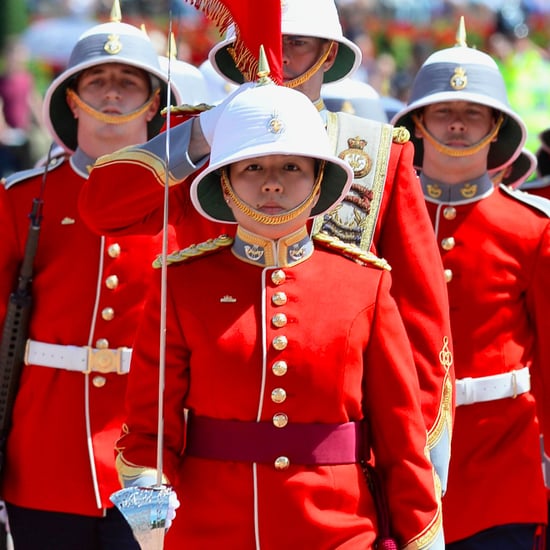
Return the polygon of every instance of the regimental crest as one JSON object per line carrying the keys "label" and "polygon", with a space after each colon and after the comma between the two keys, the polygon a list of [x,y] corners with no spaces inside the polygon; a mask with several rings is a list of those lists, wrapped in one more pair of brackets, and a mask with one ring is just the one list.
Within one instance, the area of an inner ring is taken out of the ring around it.
{"label": "regimental crest", "polygon": [[285,125],[283,121],[282,121],[277,113],[273,113],[267,124],[267,129],[269,133],[276,134],[282,134],[285,130]]}
{"label": "regimental crest", "polygon": [[250,260],[257,262],[262,258],[264,254],[264,250],[263,248],[256,245],[250,246],[252,245],[245,245],[244,249],[246,257]]}
{"label": "regimental crest", "polygon": [[113,34],[108,36],[108,39],[104,46],[104,50],[109,54],[114,55],[119,54],[122,49],[122,45],[119,35]]}
{"label": "regimental crest", "polygon": [[347,139],[347,141],[349,148],[344,150],[339,154],[339,158],[347,162],[353,170],[355,178],[358,179],[365,177],[370,171],[372,167],[372,158],[362,149],[367,145],[367,141],[358,136]]}
{"label": "regimental crest", "polygon": [[467,183],[460,189],[460,193],[464,198],[468,199],[472,198],[477,194],[478,188],[477,184],[473,184]]}
{"label": "regimental crest", "polygon": [[441,187],[436,184],[428,184],[426,188],[426,190],[428,194],[431,198],[437,199],[441,197],[442,193],[442,191]]}
{"label": "regimental crest", "polygon": [[455,68],[455,70],[450,80],[450,84],[453,89],[458,91],[462,90],[466,87],[468,83],[468,79],[466,73],[466,71],[460,66]]}

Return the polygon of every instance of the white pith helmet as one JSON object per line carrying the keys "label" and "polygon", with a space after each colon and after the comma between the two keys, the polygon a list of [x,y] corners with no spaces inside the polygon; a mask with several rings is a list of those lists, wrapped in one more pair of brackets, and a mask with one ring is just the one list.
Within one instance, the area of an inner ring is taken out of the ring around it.
{"label": "white pith helmet", "polygon": [[212,146],[209,166],[195,178],[191,186],[191,196],[194,206],[203,216],[214,221],[235,222],[234,215],[224,199],[221,183],[220,169],[238,161],[273,155],[297,155],[326,161],[320,188],[320,197],[310,215],[315,216],[332,209],[346,195],[353,180],[353,174],[349,165],[333,154],[327,134],[317,110],[305,95],[295,90],[271,84],[253,86],[237,95],[229,102],[218,120]]}
{"label": "white pith helmet", "polygon": [[[45,123],[57,142],[63,146],[67,151],[72,152],[77,148],[77,123],[66,101],[66,93],[81,72],[92,67],[109,63],[121,63],[141,69],[151,76],[151,91],[160,88],[161,107],[158,114],[148,123],[148,133],[149,139],[157,134],[165,123],[160,111],[165,105],[167,94],[167,77],[160,67],[157,53],[151,41],[142,30],[132,25],[120,22],[120,14],[116,15],[118,3],[115,3],[111,17],[112,21],[94,26],[82,34],[73,49],[67,67],[49,86],[44,97],[43,114]],[[175,85],[171,85],[171,103],[176,106],[180,101],[179,93]]]}
{"label": "white pith helmet", "polygon": [[[281,0],[281,31],[283,35],[310,36],[334,41],[338,43],[338,53],[332,67],[324,73],[324,83],[338,81],[352,74],[360,64],[362,56],[360,48],[344,36],[336,6],[334,0]],[[234,27],[229,27],[224,40],[215,45],[209,52],[209,60],[216,71],[225,78],[234,83],[239,84],[243,83],[243,76],[237,68],[235,62],[228,49],[235,40],[235,31]]]}
{"label": "white pith helmet", "polygon": [[467,46],[465,42],[465,33],[459,30],[459,39],[456,46],[438,51],[430,55],[421,67],[416,76],[411,89],[409,102],[406,107],[396,114],[391,121],[395,126],[405,126],[410,132],[415,148],[414,165],[421,169],[423,158],[423,140],[415,136],[415,123],[411,116],[426,106],[444,102],[466,101],[486,106],[498,111],[504,115],[504,120],[497,135],[497,139],[490,144],[487,165],[489,171],[496,171],[513,161],[520,153],[526,140],[527,132],[524,122],[511,108],[508,102],[505,83],[497,64],[488,54]]}

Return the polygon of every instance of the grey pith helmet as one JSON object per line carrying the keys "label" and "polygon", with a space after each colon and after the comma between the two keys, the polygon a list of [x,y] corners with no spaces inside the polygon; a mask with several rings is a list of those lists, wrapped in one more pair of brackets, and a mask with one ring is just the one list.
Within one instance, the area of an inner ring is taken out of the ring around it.
{"label": "grey pith helmet", "polygon": [[[161,108],[158,113],[148,124],[148,133],[151,138],[159,132],[165,120],[159,113],[167,99],[167,77],[161,69],[156,51],[151,41],[140,28],[124,23],[115,17],[113,21],[94,26],[82,34],[73,49],[66,70],[51,83],[45,94],[43,110],[44,121],[57,142],[71,153],[77,148],[77,122],[74,118],[66,101],[66,91],[76,76],[84,70],[94,66],[110,63],[121,63],[142,69],[151,76],[152,90],[160,87]],[[171,103],[176,106],[180,101],[179,92],[175,86],[171,86]]]}
{"label": "grey pith helmet", "polygon": [[415,148],[414,164],[418,168],[422,168],[423,154],[423,141],[414,136],[415,124],[411,115],[428,105],[452,101],[466,101],[490,107],[504,114],[504,121],[497,136],[497,140],[491,143],[488,156],[488,171],[496,171],[513,161],[520,153],[526,140],[527,130],[519,115],[512,110],[508,102],[505,84],[497,64],[489,55],[466,45],[464,33],[459,32],[459,39],[456,46],[438,51],[430,55],[421,67],[416,76],[411,89],[409,102],[406,107],[396,114],[391,121],[395,126],[405,126],[410,131]]}
{"label": "grey pith helmet", "polygon": [[[360,64],[362,55],[359,47],[344,36],[336,6],[334,0],[281,0],[281,31],[283,35],[290,35],[316,37],[336,41],[339,46],[337,56],[333,65],[324,75],[324,83],[336,82],[352,74]],[[209,60],[216,71],[225,78],[234,83],[239,84],[243,83],[243,78],[228,50],[235,40],[235,30],[231,26],[227,31],[225,39],[214,46],[209,53]]]}

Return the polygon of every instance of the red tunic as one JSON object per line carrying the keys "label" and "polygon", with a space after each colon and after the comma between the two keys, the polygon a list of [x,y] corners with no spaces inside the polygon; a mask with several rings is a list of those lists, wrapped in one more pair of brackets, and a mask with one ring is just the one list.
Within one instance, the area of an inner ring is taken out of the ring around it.
{"label": "red tunic", "polygon": [[[441,260],[416,173],[412,166],[413,143],[392,143],[384,192],[374,235],[374,252],[389,262],[392,267],[393,284],[392,290],[411,341],[420,382],[423,411],[429,434],[429,444],[435,465],[444,486],[449,456],[449,443],[452,420],[452,387],[453,375],[447,290],[443,276]],[[166,173],[162,159],[165,147],[163,135],[156,137],[156,142],[129,148],[100,159],[83,188],[80,201],[83,218],[96,231],[116,235],[128,233],[156,233],[162,228],[164,191]],[[180,248],[215,237],[224,231],[232,235],[234,228],[210,222],[196,212],[189,198],[189,181],[183,181],[182,167],[186,162],[180,152],[186,150],[186,123],[174,128],[170,143],[174,144],[170,166],[178,165],[170,173],[170,218],[176,230]],[[187,175],[197,168],[187,163]],[[115,187],[111,186],[112,181],[118,182]]]}
{"label": "red tunic", "polygon": [[[120,433],[127,375],[72,372],[61,369],[29,365],[24,367],[13,415],[13,427],[7,443],[7,456],[3,478],[2,497],[15,505],[43,510],[101,516],[110,504],[109,495],[120,487],[113,461],[113,445]],[[102,238],[91,231],[82,221],[77,210],[77,197],[85,179],[66,162],[48,173],[45,187],[43,215],[32,283],[33,306],[29,338],[45,343],[82,346],[106,339],[110,348],[131,347],[138,318],[143,308],[143,296],[152,272],[151,262],[158,250],[151,237]],[[33,200],[39,196],[42,178],[40,174],[25,179],[7,188],[0,186],[0,218],[2,222],[2,237],[0,241],[0,323],[4,320],[8,296],[14,288],[23,254]],[[109,320],[109,311],[104,308],[113,308],[113,319]]]}
{"label": "red tunic", "polygon": [[422,179],[429,211],[435,228],[448,281],[455,356],[456,378],[477,377],[506,373],[526,366],[530,368],[533,391],[511,398],[458,406],[455,416],[448,490],[443,499],[446,542],[453,542],[488,528],[509,523],[546,523],[546,505],[539,444],[539,425],[533,393],[546,396],[539,402],[541,417],[549,419],[550,363],[550,294],[547,289],[550,278],[550,221],[547,214],[527,205],[520,192],[494,188],[488,177],[462,185],[445,186]]}
{"label": "red tunic", "polygon": [[[271,267],[244,258],[245,243],[267,255],[272,243],[256,236],[207,256],[170,266],[167,281],[167,332],[164,424],[165,430],[164,474],[173,482],[182,504],[166,538],[167,548],[281,549],[371,549],[375,536],[373,502],[358,464],[318,465],[292,464],[284,471],[277,470],[272,463],[251,463],[197,458],[185,455],[183,435],[185,431],[184,408],[196,415],[249,422],[274,422],[276,414],[286,414],[289,425],[343,423],[368,418],[372,449],[388,495],[393,528],[401,544],[411,543],[410,548],[426,548],[441,533],[438,509],[438,484],[425,454],[426,434],[418,398],[418,386],[410,346],[395,303],[389,294],[390,272],[360,265],[333,252],[320,249],[296,262],[285,255],[294,242],[306,243],[305,230],[285,249],[282,243]],[[125,463],[156,468],[156,445],[159,348],[157,339],[160,311],[160,278],[152,287],[135,345],[127,396],[128,419],[124,434],[118,444]],[[286,336],[288,344],[282,347],[273,344],[276,337]],[[274,368],[276,361],[286,361],[286,374]],[[287,321],[274,326],[275,314],[284,314]],[[285,278],[272,276],[282,270]],[[343,286],[342,279],[354,282]]]}

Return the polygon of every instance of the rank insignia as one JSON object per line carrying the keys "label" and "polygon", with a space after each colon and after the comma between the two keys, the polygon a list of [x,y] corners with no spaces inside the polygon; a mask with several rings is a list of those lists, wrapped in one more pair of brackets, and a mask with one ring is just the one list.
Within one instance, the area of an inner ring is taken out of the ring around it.
{"label": "rank insignia", "polygon": [[465,70],[461,67],[456,67],[454,73],[450,80],[451,87],[455,90],[461,90],[467,87],[468,79]]}
{"label": "rank insignia", "polygon": [[370,172],[372,165],[372,160],[368,154],[362,149],[367,145],[367,141],[357,136],[357,137],[348,139],[347,141],[349,148],[344,150],[339,154],[339,158],[347,162],[353,170],[355,178],[359,179],[365,177]]}
{"label": "rank insignia", "polygon": [[120,37],[115,34],[108,35],[108,39],[104,46],[104,50],[108,53],[112,55],[118,54],[122,49],[122,45],[120,41]]}

